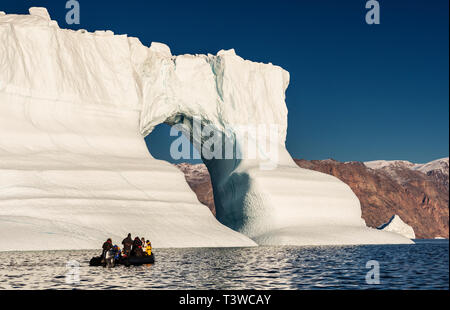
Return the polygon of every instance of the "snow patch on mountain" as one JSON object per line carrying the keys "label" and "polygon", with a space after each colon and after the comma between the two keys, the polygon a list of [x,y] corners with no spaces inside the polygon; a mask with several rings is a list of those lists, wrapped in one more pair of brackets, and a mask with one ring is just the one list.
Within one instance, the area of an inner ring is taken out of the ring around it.
{"label": "snow patch on mountain", "polygon": [[407,168],[412,169],[415,165],[414,163],[404,160],[394,160],[390,161],[386,160],[377,160],[373,161],[368,161],[363,163],[368,167],[372,169],[382,169],[387,167],[390,168]]}
{"label": "snow patch on mountain", "polygon": [[419,171],[426,174],[431,171],[439,171],[444,174],[449,175],[449,157],[439,159],[426,163],[422,164],[414,163],[404,160],[382,160],[368,161],[363,163],[368,167],[375,170],[380,169],[389,168],[387,169],[404,168]]}
{"label": "snow patch on mountain", "polygon": [[422,172],[426,174],[432,171],[439,171],[445,175],[449,176],[449,158],[447,157],[445,158],[439,159],[423,164],[417,164],[411,169],[416,170]]}

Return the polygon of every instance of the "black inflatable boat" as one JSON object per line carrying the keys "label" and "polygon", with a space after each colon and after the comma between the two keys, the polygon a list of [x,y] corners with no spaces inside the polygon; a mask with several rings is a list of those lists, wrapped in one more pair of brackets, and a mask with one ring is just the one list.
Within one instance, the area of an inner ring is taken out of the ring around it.
{"label": "black inflatable boat", "polygon": [[[147,264],[153,264],[155,260],[154,261],[154,256],[153,252],[150,256],[146,256],[138,257],[135,256],[131,257],[121,257],[120,259],[116,260],[115,261],[115,265],[133,266],[137,266]],[[90,266],[106,266],[106,262],[102,262],[102,257],[100,256],[95,256],[97,257],[92,257],[89,263]]]}

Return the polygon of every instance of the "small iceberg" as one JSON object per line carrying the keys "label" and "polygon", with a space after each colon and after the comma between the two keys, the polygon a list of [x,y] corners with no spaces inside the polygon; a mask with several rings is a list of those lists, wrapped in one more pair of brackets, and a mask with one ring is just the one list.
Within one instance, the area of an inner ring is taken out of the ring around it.
{"label": "small iceberg", "polygon": [[392,232],[402,235],[410,239],[415,239],[415,234],[413,228],[409,225],[404,222],[398,215],[393,215],[388,222],[377,227],[377,229],[385,231]]}

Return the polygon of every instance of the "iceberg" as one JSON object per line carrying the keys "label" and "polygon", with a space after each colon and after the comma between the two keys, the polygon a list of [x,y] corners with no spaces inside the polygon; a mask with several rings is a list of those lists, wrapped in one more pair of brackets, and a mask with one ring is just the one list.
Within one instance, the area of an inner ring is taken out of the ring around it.
{"label": "iceberg", "polygon": [[[136,38],[105,31],[90,32],[61,29],[44,8],[30,8],[30,15],[0,14],[0,250],[95,249],[108,236],[119,242],[128,232],[151,239],[154,247],[183,247],[254,246],[258,244],[294,245],[391,243],[412,243],[409,239],[393,233],[367,228],[362,218],[359,201],[348,186],[334,177],[298,167],[286,150],[287,112],[284,95],[289,82],[289,73],[278,66],[252,62],[237,56],[233,50],[221,51],[214,55],[172,55],[169,47],[161,43],[153,43],[147,48]],[[217,215],[216,220],[206,206],[200,204],[179,170],[167,162],[152,158],[143,140],[158,124],[165,123],[182,128],[195,146],[203,142],[194,135],[196,118],[223,135],[226,143],[242,151],[242,156],[225,159],[203,158],[211,176]],[[256,141],[258,151],[264,155],[256,159],[248,153],[247,146],[256,142],[241,132],[242,125],[269,126],[276,143],[267,135]]]}
{"label": "iceberg", "polygon": [[379,226],[378,229],[385,231],[393,232],[401,235],[406,237],[407,238],[411,239],[415,239],[415,234],[414,230],[411,226],[407,224],[397,215],[393,215],[389,220],[389,221]]}

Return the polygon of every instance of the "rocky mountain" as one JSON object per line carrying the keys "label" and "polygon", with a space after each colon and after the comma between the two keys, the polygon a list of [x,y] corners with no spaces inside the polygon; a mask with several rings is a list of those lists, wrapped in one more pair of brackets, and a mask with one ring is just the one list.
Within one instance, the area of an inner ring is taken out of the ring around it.
{"label": "rocky mountain", "polygon": [[404,169],[418,171],[423,173],[434,179],[439,183],[444,183],[448,188],[449,184],[449,157],[445,158],[439,159],[423,164],[418,164],[407,161],[398,160],[394,161],[389,161],[381,160],[365,162],[363,163],[368,167],[377,170],[381,170],[392,176],[394,178],[401,183],[405,181],[401,177],[397,172]]}
{"label": "rocky mountain", "polygon": [[[375,228],[387,222],[395,215],[400,216],[403,221],[414,229],[417,238],[449,237],[449,157],[422,164],[417,164],[406,161],[339,162],[331,159],[325,160],[311,160],[295,159],[296,163],[303,168],[310,169],[333,175],[349,185],[360,200],[363,218],[368,226]],[[213,194],[208,171],[203,164],[192,165],[184,163],[176,166],[185,174],[187,182],[196,194],[200,202],[208,206],[215,214]]]}

